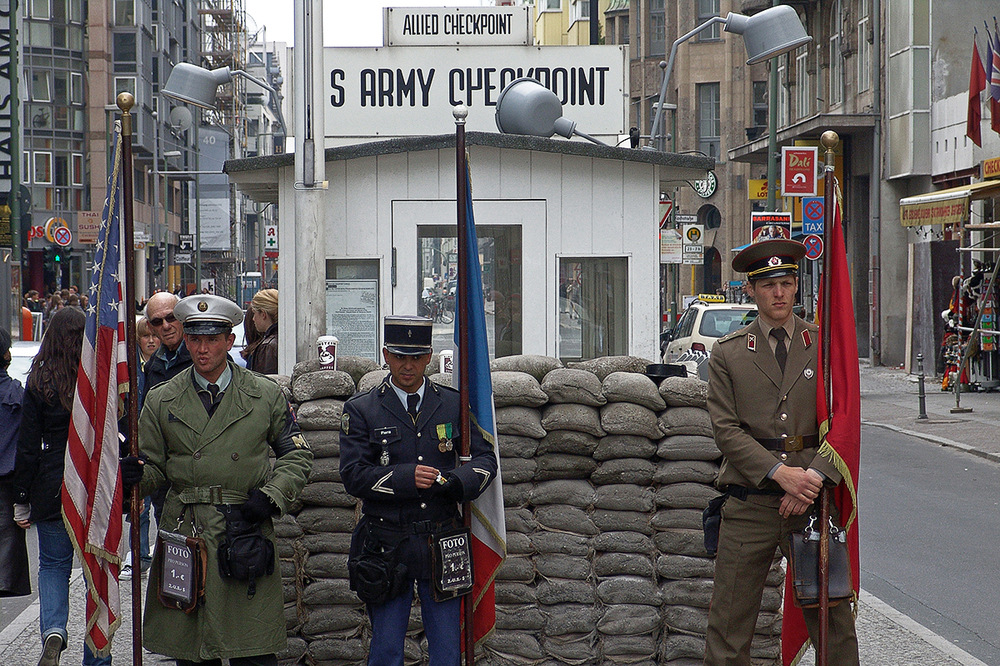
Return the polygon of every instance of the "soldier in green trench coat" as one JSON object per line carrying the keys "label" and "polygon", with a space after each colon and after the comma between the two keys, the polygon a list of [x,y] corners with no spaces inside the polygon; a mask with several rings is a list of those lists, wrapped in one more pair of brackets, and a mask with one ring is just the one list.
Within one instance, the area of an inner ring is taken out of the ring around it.
{"label": "soldier in green trench coat", "polygon": [[242,313],[235,303],[214,295],[195,295],[179,301],[173,312],[184,325],[186,341],[194,366],[150,391],[140,417],[140,459],[122,460],[124,483],[138,482],[140,497],[164,483],[169,484],[160,529],[205,538],[208,558],[204,602],[190,613],[166,606],[158,599],[160,551],[151,569],[144,616],[144,647],[153,652],[172,657],[183,665],[229,658],[231,664],[264,665],[276,663],[274,655],[287,645],[281,579],[276,553],[273,573],[256,579],[252,595],[247,581],[221,576],[217,552],[227,526],[220,505],[230,505],[261,525],[264,536],[274,541],[272,519],[288,510],[305,485],[313,457],[280,388],[273,381],[239,367],[227,359],[234,338],[230,328],[241,321]]}

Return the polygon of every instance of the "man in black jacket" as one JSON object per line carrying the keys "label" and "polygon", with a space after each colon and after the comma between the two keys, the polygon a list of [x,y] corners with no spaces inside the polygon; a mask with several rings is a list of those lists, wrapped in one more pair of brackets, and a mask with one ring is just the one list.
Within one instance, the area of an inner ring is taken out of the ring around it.
{"label": "man in black jacket", "polygon": [[[182,326],[175,317],[173,310],[179,298],[167,292],[158,292],[147,301],[145,312],[151,331],[161,340],[161,346],[150,358],[145,367],[145,393],[157,385],[170,379],[192,364],[191,357],[184,343]],[[139,395],[140,410],[145,395]]]}

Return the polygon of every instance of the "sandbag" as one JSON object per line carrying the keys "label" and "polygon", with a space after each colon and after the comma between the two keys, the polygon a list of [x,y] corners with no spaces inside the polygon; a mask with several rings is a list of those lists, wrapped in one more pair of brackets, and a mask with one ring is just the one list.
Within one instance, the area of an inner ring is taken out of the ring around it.
{"label": "sandbag", "polygon": [[492,383],[496,408],[510,406],[538,407],[548,402],[548,396],[540,387],[539,382],[535,377],[525,372],[509,371],[497,371],[492,373]]}
{"label": "sandbag", "polygon": [[585,370],[578,370],[563,368],[558,368],[545,375],[540,387],[547,395],[551,403],[558,403],[579,404],[593,406],[603,406],[607,401],[603,394],[601,380],[594,374]]}
{"label": "sandbag", "polygon": [[657,412],[666,408],[666,404],[659,392],[656,384],[647,376],[632,372],[613,372],[604,379],[602,385],[602,392],[609,403],[620,402],[637,404]]}

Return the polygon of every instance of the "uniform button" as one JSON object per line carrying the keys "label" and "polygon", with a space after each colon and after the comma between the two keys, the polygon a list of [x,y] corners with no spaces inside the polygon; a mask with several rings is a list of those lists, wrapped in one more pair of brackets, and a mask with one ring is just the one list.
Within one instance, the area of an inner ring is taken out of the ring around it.
{"label": "uniform button", "polygon": [[783,461],[787,460],[788,456],[787,453],[781,453],[779,457],[780,460]]}
{"label": "uniform button", "polygon": [[201,453],[202,452],[198,451],[193,454],[193,458],[198,461],[201,457]]}
{"label": "uniform button", "polygon": [[235,452],[231,455],[232,460],[236,461],[239,460],[239,454]]}
{"label": "uniform button", "polygon": [[426,509],[427,507],[426,503],[421,502],[420,507],[422,509]]}
{"label": "uniform button", "polygon": [[422,435],[422,433],[420,432],[419,433],[418,431],[417,436],[419,439]]}
{"label": "uniform button", "polygon": [[783,395],[785,396],[782,396],[781,401],[785,401],[787,399],[787,395]]}
{"label": "uniform button", "polygon": [[780,436],[780,438],[784,439],[787,438],[787,434],[786,433],[782,433]]}
{"label": "uniform button", "polygon": [[381,443],[383,444],[387,444],[387,440],[386,439],[382,439]]}
{"label": "uniform button", "polygon": [[423,456],[418,456],[418,461],[423,461]]}
{"label": "uniform button", "polygon": [[781,421],[786,421],[788,417],[787,414],[788,413],[781,413],[779,417]]}

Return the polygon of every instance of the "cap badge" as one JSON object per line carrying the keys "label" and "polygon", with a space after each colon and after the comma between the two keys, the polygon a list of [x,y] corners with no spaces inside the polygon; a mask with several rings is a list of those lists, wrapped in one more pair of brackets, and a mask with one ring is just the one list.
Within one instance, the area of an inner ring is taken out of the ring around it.
{"label": "cap badge", "polygon": [[407,336],[408,338],[412,338],[412,329],[407,329]]}
{"label": "cap badge", "polygon": [[768,266],[774,267],[775,266],[779,266],[782,262],[781,258],[777,256],[773,256],[768,259]]}
{"label": "cap badge", "polygon": [[200,301],[197,306],[197,307],[200,312],[204,312],[207,311],[208,307],[208,303],[205,301]]}

